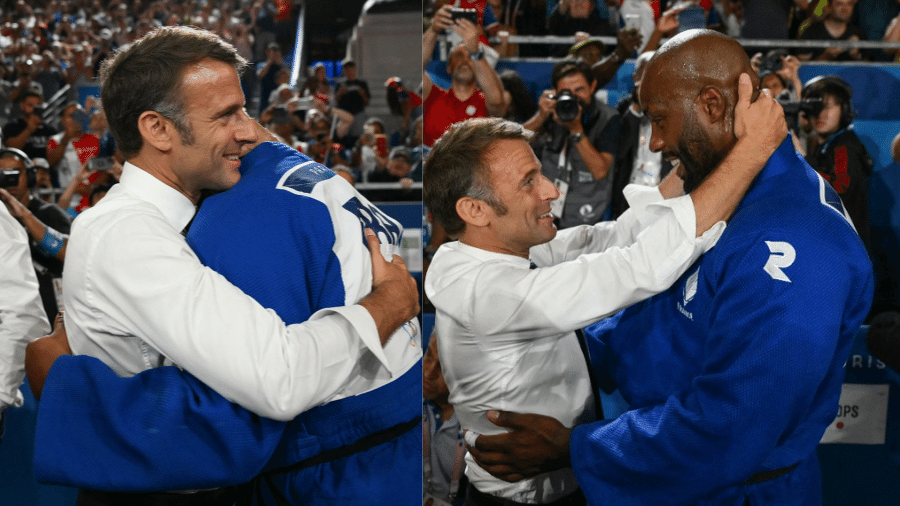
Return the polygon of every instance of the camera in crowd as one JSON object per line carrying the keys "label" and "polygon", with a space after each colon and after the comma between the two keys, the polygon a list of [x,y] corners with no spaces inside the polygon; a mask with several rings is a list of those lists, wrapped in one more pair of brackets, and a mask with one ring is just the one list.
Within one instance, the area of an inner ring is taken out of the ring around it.
{"label": "camera in crowd", "polygon": [[789,100],[787,90],[775,98],[783,108],[788,127],[795,131],[798,127],[800,112],[804,113],[808,118],[818,116],[821,112],[824,106],[823,102],[821,98],[807,98],[797,101],[793,101]]}
{"label": "camera in crowd", "polygon": [[774,73],[780,71],[783,67],[783,58],[788,57],[788,51],[781,49],[777,49],[775,50],[771,50],[762,57],[759,62],[759,74],[761,75],[767,72],[771,72]]}
{"label": "camera in crowd", "polygon": [[478,26],[478,20],[477,13],[476,9],[472,8],[468,9],[454,7],[450,9],[451,17],[454,21],[458,19],[467,19],[475,25]]}
{"label": "camera in crowd", "polygon": [[114,164],[114,160],[112,156],[98,156],[90,159],[87,163],[87,169],[93,171],[105,171],[107,172],[112,170]]}
{"label": "camera in crowd", "polygon": [[556,100],[555,109],[556,115],[560,122],[567,123],[575,120],[579,115],[579,104],[578,99],[570,90],[563,90],[558,93],[549,96],[550,99]]}
{"label": "camera in crowd", "polygon": [[5,188],[14,187],[18,186],[20,178],[20,169],[8,169],[0,171],[0,188]]}

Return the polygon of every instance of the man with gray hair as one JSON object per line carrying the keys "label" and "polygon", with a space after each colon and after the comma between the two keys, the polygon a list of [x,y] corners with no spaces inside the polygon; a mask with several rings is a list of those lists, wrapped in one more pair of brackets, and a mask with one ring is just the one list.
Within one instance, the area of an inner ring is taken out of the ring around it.
{"label": "man with gray hair", "polygon": [[[681,181],[673,173],[658,187],[631,187],[627,190],[633,207],[615,222],[586,225],[557,232],[550,209],[559,191],[541,172],[541,165],[528,143],[531,133],[518,124],[499,119],[475,119],[452,125],[433,148],[425,164],[424,196],[426,205],[454,241],[442,245],[433,258],[425,282],[425,292],[436,308],[436,331],[441,337],[439,349],[450,398],[462,426],[472,436],[501,432],[485,417],[491,408],[539,413],[559,419],[567,426],[596,420],[595,405],[588,369],[574,331],[665,289],[716,241],[733,209],[786,130],[780,106],[769,98],[749,105],[749,90],[742,101],[738,149],[720,165],[709,181],[687,196],[681,196]],[[466,504],[585,504],[571,469],[561,467],[511,484],[494,477],[469,456],[466,471],[470,483]],[[750,131],[778,132],[782,134],[749,136]]]}

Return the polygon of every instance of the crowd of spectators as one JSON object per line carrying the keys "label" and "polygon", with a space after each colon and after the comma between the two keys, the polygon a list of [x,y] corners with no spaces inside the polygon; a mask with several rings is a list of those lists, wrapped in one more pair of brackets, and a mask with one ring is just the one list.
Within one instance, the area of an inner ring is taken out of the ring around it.
{"label": "crowd of spectators", "polygon": [[[371,99],[369,84],[358,77],[355,61],[332,62],[343,74],[329,77],[324,63],[314,63],[294,87],[290,86],[291,64],[285,57],[293,52],[300,0],[262,0],[190,1],[48,0],[32,2],[20,1],[6,2],[0,14],[0,121],[4,146],[21,148],[35,161],[38,173],[36,186],[43,198],[64,205],[72,217],[90,205],[90,196],[95,187],[116,181],[115,175],[87,169],[87,161],[98,156],[105,160],[96,167],[120,170],[123,160],[115,151],[115,144],[105,127],[98,96],[98,75],[102,62],[112,53],[161,25],[191,25],[211,30],[233,44],[251,66],[241,76],[248,112],[271,129],[285,142],[332,168],[342,168],[352,181],[367,181],[374,173],[376,181],[422,180],[415,168],[421,164],[421,149],[416,149],[414,121],[422,111],[419,96],[406,89],[390,110],[402,118],[402,128],[386,133],[388,142],[380,163],[363,166],[364,142],[375,142],[363,133],[367,122],[383,123],[366,112]],[[391,149],[405,147],[412,169],[407,173],[391,179]],[[386,92],[395,94],[401,80],[384,75]],[[419,198],[413,191],[406,199]]]}
{"label": "crowd of spectators", "polygon": [[[537,42],[509,44],[508,35],[553,36],[615,37],[624,29],[635,29],[643,40],[638,50],[643,52],[654,35],[658,20],[668,11],[677,11],[678,25],[665,31],[663,35],[670,35],[677,30],[705,27],[721,31],[731,36],[749,39],[842,40],[900,41],[900,26],[897,21],[900,10],[900,3],[894,0],[652,0],[436,0],[426,7],[426,16],[431,17],[445,4],[477,10],[479,26],[501,56],[561,56],[564,52],[564,46]],[[897,51],[832,49],[821,47],[794,51],[800,58],[839,61],[854,60],[896,61]]]}
{"label": "crowd of spectators", "polygon": [[[736,37],[835,41],[867,39],[880,32],[886,40],[900,40],[900,2],[871,0],[778,0],[751,2],[728,0],[566,0],[529,1],[491,0],[449,2],[438,0],[428,10],[432,15],[423,36],[424,91],[426,100],[425,143],[430,146],[449,124],[469,117],[500,116],[515,120],[536,131],[535,150],[543,158],[544,174],[557,183],[565,203],[556,215],[561,227],[616,217],[625,207],[620,190],[628,183],[656,184],[672,167],[649,149],[650,126],[633,99],[640,84],[640,64],[634,74],[634,89],[617,103],[609,103],[607,90],[601,89],[613,78],[625,60],[645,61],[665,38],[690,28],[712,28]],[[833,149],[833,136],[844,135],[852,119],[849,92],[808,95],[799,76],[799,67],[807,60],[886,60],[894,57],[892,51],[852,48],[825,44],[823,48],[802,47],[768,50],[748,49],[765,88],[785,104],[806,104],[788,115],[797,149],[843,194],[851,187],[865,194],[865,184],[855,182],[871,173],[869,157],[861,143],[852,148],[859,161],[852,185],[837,183],[848,176],[837,174],[822,157],[823,149]],[[545,91],[535,94],[514,70],[497,71],[491,58],[492,50],[501,58],[529,54],[550,48],[545,55],[560,55],[547,83],[530,83]],[[553,35],[574,37],[561,52],[548,43],[509,45],[507,34]],[[428,64],[439,55],[446,55],[447,89],[433,85],[432,74],[440,68]],[[821,129],[821,119],[836,99],[844,112],[834,128]],[[574,119],[559,118],[567,95],[574,98]],[[472,24],[459,13],[460,9],[477,12]],[[603,43],[598,36],[615,37],[616,45]],[[826,105],[824,110],[807,105],[818,102]],[[446,46],[440,50],[441,35],[446,35]],[[858,226],[865,233],[868,224]]]}

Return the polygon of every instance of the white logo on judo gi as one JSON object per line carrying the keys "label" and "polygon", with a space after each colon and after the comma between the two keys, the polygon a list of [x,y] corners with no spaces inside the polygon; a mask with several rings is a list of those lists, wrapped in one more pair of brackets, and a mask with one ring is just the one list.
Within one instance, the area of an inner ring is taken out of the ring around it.
{"label": "white logo on judo gi", "polygon": [[774,279],[787,282],[791,282],[787,275],[781,270],[792,265],[796,258],[796,253],[794,247],[787,242],[775,241],[765,241],[771,253],[763,269],[767,273]]}
{"label": "white logo on judo gi", "polygon": [[699,274],[699,269],[696,270],[686,281],[683,291],[683,295],[684,305],[686,305],[693,299],[696,294],[697,290]]}
{"label": "white logo on judo gi", "polygon": [[697,291],[699,275],[699,267],[695,272],[688,277],[683,288],[683,301],[677,304],[677,310],[690,320],[693,320],[693,314],[685,309],[685,307],[694,297]]}

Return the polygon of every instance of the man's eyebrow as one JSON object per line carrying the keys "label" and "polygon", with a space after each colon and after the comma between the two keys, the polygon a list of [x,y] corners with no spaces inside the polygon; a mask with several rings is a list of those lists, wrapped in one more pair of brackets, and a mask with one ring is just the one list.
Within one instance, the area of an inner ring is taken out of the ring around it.
{"label": "man's eyebrow", "polygon": [[217,112],[212,116],[215,118],[219,118],[233,113],[239,110],[243,107],[243,104],[235,104],[221,110]]}
{"label": "man's eyebrow", "polygon": [[529,170],[531,171],[526,172],[520,180],[520,184],[521,184],[528,180],[528,179],[540,174],[540,167],[536,167]]}

